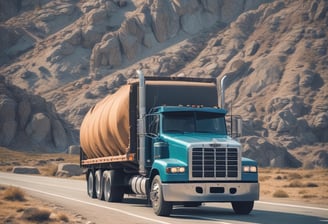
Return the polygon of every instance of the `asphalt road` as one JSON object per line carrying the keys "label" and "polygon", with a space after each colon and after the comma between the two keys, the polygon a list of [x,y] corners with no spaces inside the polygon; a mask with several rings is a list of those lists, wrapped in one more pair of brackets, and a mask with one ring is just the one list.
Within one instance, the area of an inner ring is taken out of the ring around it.
{"label": "asphalt road", "polygon": [[170,217],[160,217],[155,215],[152,210],[143,199],[138,199],[130,197],[126,197],[122,203],[110,203],[89,198],[86,192],[86,181],[61,178],[47,177],[32,175],[25,175],[0,172],[0,184],[20,187],[32,195],[61,206],[70,211],[80,214],[88,220],[98,224],[108,223],[127,224],[153,224],[158,223],[165,224],[198,223],[196,224],[209,223],[218,223],[222,224],[239,223],[287,224],[295,223],[300,224],[309,224],[328,223],[328,206],[324,208],[302,205],[276,203],[261,201],[255,203],[254,209],[250,215],[235,215],[231,207],[230,203],[205,203],[202,207],[195,208],[175,207]]}

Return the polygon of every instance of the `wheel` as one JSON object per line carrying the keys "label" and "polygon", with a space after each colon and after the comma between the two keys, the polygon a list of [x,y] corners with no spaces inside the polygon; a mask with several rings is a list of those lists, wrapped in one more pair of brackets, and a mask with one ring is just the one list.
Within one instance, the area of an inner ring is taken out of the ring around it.
{"label": "wheel", "polygon": [[200,202],[187,202],[183,203],[183,206],[186,207],[198,207],[202,205],[202,203]]}
{"label": "wheel", "polygon": [[94,198],[96,198],[95,186],[94,175],[92,171],[90,171],[88,172],[87,183],[87,192],[89,196],[89,197]]}
{"label": "wheel", "polygon": [[99,200],[103,200],[104,196],[103,191],[103,177],[102,172],[101,170],[97,170],[95,173],[95,188],[96,196]]}
{"label": "wheel", "polygon": [[152,181],[151,185],[150,194],[150,198],[154,212],[156,215],[161,216],[169,216],[172,210],[172,203],[166,202],[165,202],[163,198],[162,187],[161,179],[160,179],[159,175],[156,175]]}
{"label": "wheel", "polygon": [[233,209],[236,214],[245,215],[249,214],[252,210],[253,209],[254,201],[240,201],[238,202],[231,202]]}
{"label": "wheel", "polygon": [[117,184],[118,183],[117,176],[114,170],[109,170],[111,171],[104,171],[103,174],[103,190],[104,200],[110,202],[121,202],[123,199],[124,195],[124,191],[123,187]]}

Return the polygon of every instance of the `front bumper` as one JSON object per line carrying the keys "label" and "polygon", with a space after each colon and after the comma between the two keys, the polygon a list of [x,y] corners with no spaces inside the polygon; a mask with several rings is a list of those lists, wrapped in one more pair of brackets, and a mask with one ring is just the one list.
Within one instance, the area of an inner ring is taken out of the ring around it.
{"label": "front bumper", "polygon": [[162,183],[162,188],[164,200],[170,202],[186,202],[190,201],[207,202],[220,202],[243,201],[250,201],[259,200],[259,183],[236,183],[230,182],[228,183]]}

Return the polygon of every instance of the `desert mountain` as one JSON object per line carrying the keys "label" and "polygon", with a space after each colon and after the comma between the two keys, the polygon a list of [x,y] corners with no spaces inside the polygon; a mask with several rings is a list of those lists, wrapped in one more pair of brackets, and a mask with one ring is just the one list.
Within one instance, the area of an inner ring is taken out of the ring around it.
{"label": "desert mountain", "polygon": [[[142,69],[147,76],[182,76],[222,78],[226,74],[226,106],[231,113],[242,115],[244,122],[244,136],[240,140],[244,146],[244,155],[256,159],[261,166],[288,167],[328,167],[328,77],[327,73],[328,61],[327,51],[328,43],[328,2],[324,0],[289,0],[285,1],[237,0],[150,0],[146,1],[136,0],[94,0],[90,1],[66,0],[51,1],[47,0],[6,1],[0,0],[0,74],[4,77],[3,82],[9,92],[0,89],[1,98],[0,103],[0,144],[10,147],[21,145],[33,149],[36,145],[43,146],[48,144],[55,148],[67,148],[69,144],[78,144],[77,133],[81,122],[88,109],[105,96],[112,93],[128,79],[135,76],[135,69]],[[23,95],[43,98],[45,104],[51,103],[56,108],[51,115],[43,113],[52,125],[52,116],[61,121],[67,140],[58,146],[51,130],[45,139],[37,143],[19,144],[27,140],[18,133],[28,136],[27,126],[36,118],[35,114],[24,115],[25,124],[18,123],[22,118],[17,108],[12,113],[2,112],[7,98],[13,99],[18,106],[22,99],[13,97],[10,89],[20,89]],[[12,121],[17,122],[10,138],[4,133],[9,125],[5,122],[10,115]]]}

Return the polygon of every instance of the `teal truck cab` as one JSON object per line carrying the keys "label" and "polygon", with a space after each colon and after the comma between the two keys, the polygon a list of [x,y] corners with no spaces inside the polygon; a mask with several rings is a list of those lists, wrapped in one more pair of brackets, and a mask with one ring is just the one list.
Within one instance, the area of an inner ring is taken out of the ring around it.
{"label": "teal truck cab", "polygon": [[[113,128],[109,127],[89,127],[93,123],[104,123],[102,116],[109,117],[104,106],[98,106],[101,116],[94,111],[97,107],[91,108],[81,127],[81,166],[87,169],[88,194],[92,197],[108,201],[121,201],[125,193],[130,194],[143,195],[148,198],[156,215],[169,216],[174,205],[195,206],[201,206],[203,202],[230,202],[236,214],[249,214],[253,208],[254,201],[259,199],[258,167],[255,161],[242,157],[242,151],[241,144],[228,135],[226,121],[226,110],[217,106],[218,98],[216,81],[204,79],[196,79],[170,80],[156,79],[146,82],[141,71],[138,71],[140,79],[136,82],[130,83],[126,105],[129,105],[128,112],[128,136],[125,150],[120,150],[114,140],[122,137],[113,135],[108,138],[101,137],[100,141],[93,144],[96,138],[102,135],[100,130],[105,131],[107,137]],[[224,100],[223,79],[221,85],[221,104]],[[110,151],[110,142],[105,144],[106,141],[110,141],[116,146]],[[107,100],[107,104],[118,105],[118,103]],[[125,128],[116,127],[121,134]],[[89,152],[101,151],[102,147],[104,152],[98,154]],[[113,110],[114,106],[110,106],[108,110]],[[107,105],[100,101],[99,105]],[[121,118],[119,124],[124,123]],[[112,101],[118,100],[116,96]],[[98,134],[92,135],[98,130]]]}

